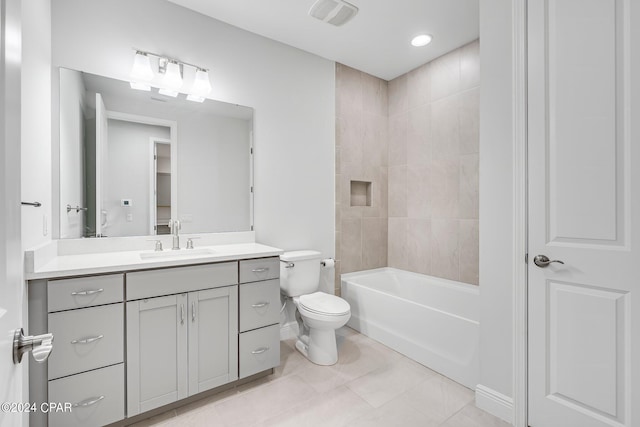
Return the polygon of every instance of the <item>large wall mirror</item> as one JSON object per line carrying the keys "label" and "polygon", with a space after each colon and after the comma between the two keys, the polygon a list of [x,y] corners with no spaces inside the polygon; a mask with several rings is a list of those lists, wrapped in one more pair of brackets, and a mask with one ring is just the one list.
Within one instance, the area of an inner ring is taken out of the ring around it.
{"label": "large wall mirror", "polygon": [[60,93],[59,238],[134,236],[168,234],[170,220],[180,219],[182,233],[199,233],[247,231],[252,229],[252,148],[253,108],[206,99],[203,103],[187,101],[183,95],[173,98],[151,92],[132,90],[128,82],[68,69],[60,68]]}

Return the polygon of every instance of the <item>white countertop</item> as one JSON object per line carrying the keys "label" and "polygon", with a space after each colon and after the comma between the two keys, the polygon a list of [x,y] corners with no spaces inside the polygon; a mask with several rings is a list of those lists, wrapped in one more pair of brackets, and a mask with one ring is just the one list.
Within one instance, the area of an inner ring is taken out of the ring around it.
{"label": "white countertop", "polygon": [[[187,254],[190,249],[183,249],[173,252],[169,249],[163,252],[167,257],[142,259],[140,255],[144,253],[153,254],[154,250],[134,250],[94,253],[63,255],[54,256],[47,262],[25,273],[26,280],[43,279],[116,272],[120,272],[167,267],[198,264],[274,256],[282,254],[284,250],[256,243],[239,243],[207,246],[197,246],[193,254]],[[200,253],[204,249],[209,249],[212,253]]]}

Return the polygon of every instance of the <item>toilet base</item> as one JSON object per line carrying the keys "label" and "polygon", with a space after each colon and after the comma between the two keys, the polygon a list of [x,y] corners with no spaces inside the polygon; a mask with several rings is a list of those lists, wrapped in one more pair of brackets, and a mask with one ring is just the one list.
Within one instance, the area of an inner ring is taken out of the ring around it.
{"label": "toilet base", "polygon": [[310,328],[308,336],[304,335],[299,338],[296,343],[296,349],[308,359],[315,364],[325,366],[334,365],[338,359],[335,330],[323,330]]}

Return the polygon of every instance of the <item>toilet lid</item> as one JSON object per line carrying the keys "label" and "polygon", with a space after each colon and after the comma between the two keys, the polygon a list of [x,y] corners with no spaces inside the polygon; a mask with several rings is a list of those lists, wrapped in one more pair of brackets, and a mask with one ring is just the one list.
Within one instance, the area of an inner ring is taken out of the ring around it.
{"label": "toilet lid", "polygon": [[299,304],[303,306],[306,310],[320,314],[329,315],[342,315],[348,313],[350,310],[350,306],[348,302],[339,297],[321,292],[316,292],[314,293],[300,296],[299,300]]}

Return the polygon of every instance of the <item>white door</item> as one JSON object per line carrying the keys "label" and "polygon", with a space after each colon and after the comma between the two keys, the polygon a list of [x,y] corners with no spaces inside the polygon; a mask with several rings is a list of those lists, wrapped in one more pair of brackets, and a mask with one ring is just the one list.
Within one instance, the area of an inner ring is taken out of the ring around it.
{"label": "white door", "polygon": [[[529,46],[529,267],[529,375],[529,424],[534,427],[640,426],[640,8],[636,0],[537,0],[528,2]],[[551,260],[561,260],[544,267],[535,266],[535,255],[545,255]]]}
{"label": "white door", "polygon": [[108,225],[108,210],[105,202],[108,188],[107,190],[108,177],[107,173],[108,157],[108,121],[106,108],[100,93],[96,93],[96,190],[96,237],[106,236],[106,229]]}
{"label": "white door", "polygon": [[[20,210],[20,116],[21,20],[20,0],[0,0],[0,403],[26,401],[26,391],[22,387],[26,364],[15,365],[12,360],[12,343],[14,330],[23,326],[22,297],[23,282],[22,269]],[[27,425],[27,415],[0,411],[0,425],[9,427]]]}

